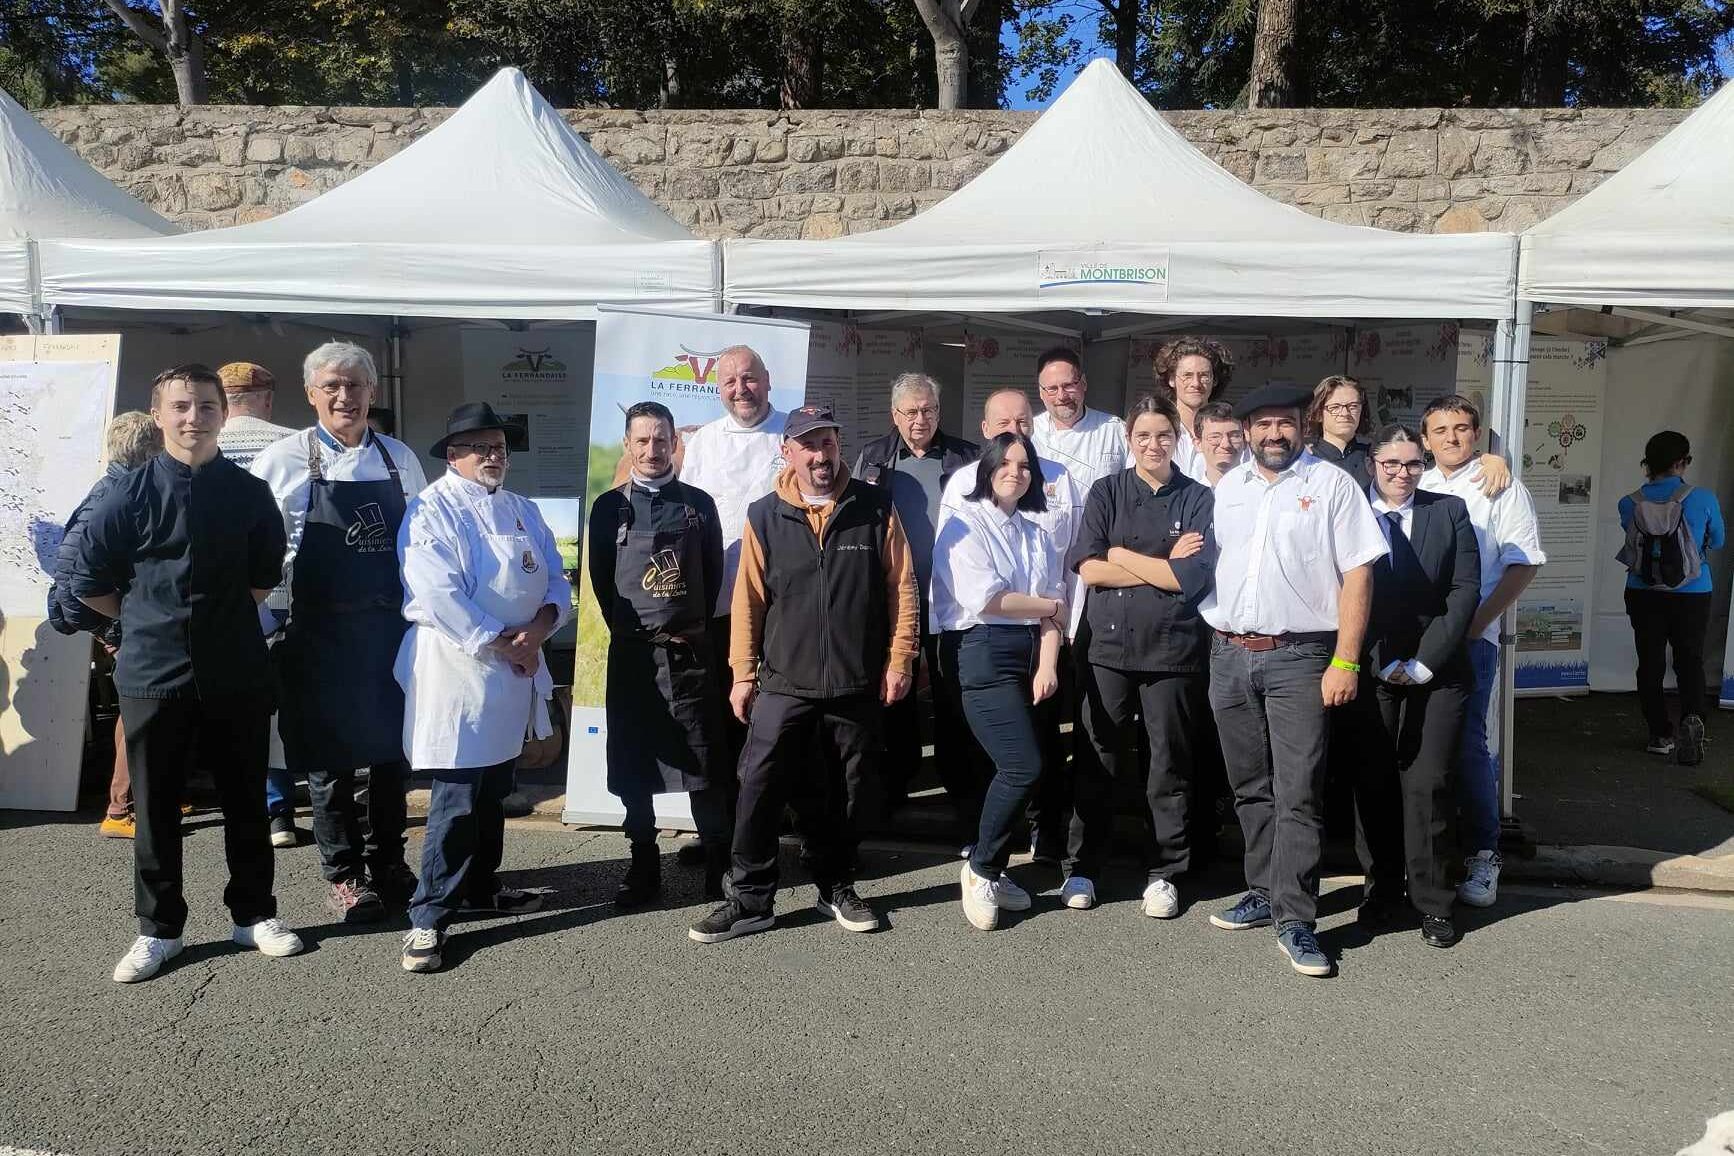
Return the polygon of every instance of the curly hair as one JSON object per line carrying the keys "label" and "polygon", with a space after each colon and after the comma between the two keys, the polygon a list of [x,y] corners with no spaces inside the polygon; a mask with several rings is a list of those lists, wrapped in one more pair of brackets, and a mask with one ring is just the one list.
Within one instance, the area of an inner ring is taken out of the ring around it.
{"label": "curly hair", "polygon": [[1183,336],[1162,346],[1153,359],[1152,366],[1156,386],[1170,397],[1174,394],[1170,379],[1180,359],[1189,356],[1203,356],[1211,362],[1213,376],[1213,387],[1209,400],[1213,401],[1221,397],[1231,381],[1234,367],[1232,356],[1224,346],[1213,340],[1195,336]]}

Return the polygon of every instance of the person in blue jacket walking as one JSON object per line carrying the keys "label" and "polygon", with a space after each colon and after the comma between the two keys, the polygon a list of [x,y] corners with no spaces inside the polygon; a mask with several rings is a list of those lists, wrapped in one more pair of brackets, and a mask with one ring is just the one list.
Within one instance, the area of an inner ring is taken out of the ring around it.
{"label": "person in blue jacket walking", "polygon": [[[1648,439],[1642,464],[1650,481],[1619,501],[1619,514],[1628,547],[1620,553],[1628,568],[1624,603],[1632,624],[1638,657],[1636,673],[1640,703],[1650,735],[1649,752],[1675,756],[1682,765],[1702,762],[1706,712],[1705,639],[1711,608],[1712,575],[1703,554],[1725,545],[1725,522],[1717,499],[1712,491],[1687,485],[1684,475],[1692,460],[1688,438],[1675,431],[1662,431]],[[1679,699],[1680,721],[1677,732],[1670,719],[1663,693],[1664,667],[1671,647]],[[1671,562],[1667,573],[1656,562],[1666,555]]]}

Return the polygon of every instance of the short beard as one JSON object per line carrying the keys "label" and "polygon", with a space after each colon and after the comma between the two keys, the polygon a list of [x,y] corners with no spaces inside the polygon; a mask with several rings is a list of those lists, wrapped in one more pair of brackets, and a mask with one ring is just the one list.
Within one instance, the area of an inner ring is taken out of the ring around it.
{"label": "short beard", "polygon": [[1254,449],[1254,456],[1261,466],[1273,472],[1280,472],[1286,469],[1296,461],[1302,452],[1302,448],[1298,442],[1287,442],[1277,461],[1268,460],[1267,454],[1272,452],[1262,445]]}

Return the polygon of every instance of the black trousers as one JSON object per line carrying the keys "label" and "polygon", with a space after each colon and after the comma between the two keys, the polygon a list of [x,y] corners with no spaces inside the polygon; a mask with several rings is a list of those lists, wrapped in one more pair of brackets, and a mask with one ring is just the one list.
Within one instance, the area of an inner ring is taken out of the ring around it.
{"label": "black trousers", "polygon": [[146,699],[121,697],[120,708],[135,805],[135,907],[142,934],[162,938],[181,937],[188,911],[183,892],[183,851],[180,809],[186,778],[195,749],[202,765],[210,768],[224,817],[224,849],[229,878],[223,897],[235,924],[247,925],[277,914],[273,892],[274,862],[264,798],[264,779],[269,747],[270,703],[261,695],[210,699]]}
{"label": "black trousers", "polygon": [[[947,768],[969,758],[970,736],[962,714],[960,696],[954,673],[947,675],[939,659],[941,634],[923,635],[921,654],[928,676],[935,764],[944,786],[948,781]],[[906,799],[910,782],[918,775],[922,756],[921,714],[913,684],[910,693],[884,710],[885,755],[883,776],[887,803],[894,806]]]}
{"label": "black trousers", "polygon": [[[1083,733],[1083,688],[1088,640],[1081,636],[1079,640],[1062,642],[1058,663],[1059,688],[1055,695],[1035,706],[1036,727],[1042,754],[1042,772],[1031,796],[1028,812],[1031,848],[1043,857],[1060,860],[1066,857],[1073,812],[1074,781],[1081,774],[1090,774],[1083,765],[1095,761],[1095,750]],[[1069,737],[1061,732],[1067,722],[1072,725]]]}
{"label": "black trousers", "polygon": [[[1194,740],[1198,715],[1206,713],[1204,675],[1124,671],[1087,663],[1082,671],[1083,729],[1096,758],[1079,761],[1072,778],[1076,811],[1071,825],[1067,873],[1095,880],[1105,871],[1113,842],[1115,782],[1135,776],[1141,781],[1148,809],[1148,825],[1139,845],[1144,868],[1151,874],[1169,880],[1190,868],[1189,815],[1194,767]],[[1139,743],[1142,763],[1126,756],[1135,712],[1141,714],[1147,749]]]}
{"label": "black trousers", "polygon": [[[770,912],[777,887],[780,825],[784,804],[793,808],[806,862],[821,893],[853,882],[858,816],[866,804],[881,744],[882,708],[874,693],[816,699],[760,692],[753,703],[738,772],[738,789],[730,871],[724,891],[751,912]],[[817,744],[823,757],[813,756]]]}
{"label": "black trousers", "polygon": [[1401,895],[1406,874],[1411,904],[1423,914],[1450,917],[1455,895],[1447,874],[1455,844],[1447,835],[1456,804],[1455,768],[1470,688],[1462,682],[1431,682],[1422,686],[1395,686],[1363,676],[1356,699],[1340,710],[1355,761],[1354,793],[1357,850],[1367,879],[1385,896]]}
{"label": "black trousers", "polygon": [[[716,847],[726,850],[732,837],[731,819],[733,784],[731,776],[727,786],[716,786],[689,792],[690,807],[698,837],[706,848]],[[654,844],[658,829],[654,806],[654,793],[646,792],[620,796],[625,810],[623,831],[632,845]]]}
{"label": "black trousers", "polygon": [[1638,660],[1636,676],[1640,705],[1652,737],[1670,737],[1675,733],[1665,702],[1663,685],[1668,649],[1672,650],[1681,717],[1693,714],[1707,721],[1707,699],[1704,650],[1711,607],[1711,593],[1676,593],[1626,589],[1625,607],[1633,628]]}
{"label": "black trousers", "polygon": [[407,790],[411,771],[406,760],[395,760],[370,767],[365,812],[355,798],[355,769],[325,770],[305,769],[313,811],[313,831],[320,853],[322,874],[329,883],[364,879],[369,873],[404,862]]}

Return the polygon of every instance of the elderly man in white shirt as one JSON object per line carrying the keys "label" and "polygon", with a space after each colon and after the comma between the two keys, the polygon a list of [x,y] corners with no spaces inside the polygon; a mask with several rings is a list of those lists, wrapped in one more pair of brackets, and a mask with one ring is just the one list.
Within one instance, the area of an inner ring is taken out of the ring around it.
{"label": "elderly man in white shirt", "polygon": [[1465,713],[1459,752],[1458,788],[1467,876],[1457,892],[1461,902],[1482,908],[1495,903],[1502,860],[1498,851],[1501,818],[1500,763],[1491,753],[1487,731],[1488,708],[1498,677],[1500,622],[1545,562],[1532,498],[1526,487],[1517,482],[1489,498],[1474,467],[1483,461],[1475,449],[1480,432],[1480,414],[1469,398],[1450,394],[1431,403],[1422,415],[1422,438],[1435,463],[1420,479],[1422,490],[1460,497],[1467,506],[1480,554],[1480,603],[1467,631],[1474,684]]}
{"label": "elderly man in white shirt", "polygon": [[502,488],[510,460],[508,430],[516,430],[485,403],[467,403],[454,410],[430,455],[446,459],[448,471],[412,502],[397,539],[409,626],[397,656],[395,675],[406,696],[401,740],[415,768],[433,779],[419,886],[410,907],[411,930],[404,938],[401,967],[416,973],[440,967],[446,928],[460,908],[521,915],[540,908],[540,895],[501,886],[496,873],[502,858],[504,818],[501,802],[513,787],[513,767],[527,739],[552,735],[547,703],[554,689],[540,647],[571,615],[571,592],[556,541],[534,502]]}
{"label": "elderly man in white shirt", "polygon": [[[319,418],[314,426],[272,444],[254,458],[250,471],[269,485],[288,533],[285,580],[267,603],[285,626],[272,655],[280,676],[279,727],[288,772],[308,781],[329,907],[350,922],[383,918],[386,904],[407,904],[416,882],[404,860],[405,796],[409,772],[401,743],[403,696],[391,671],[405,627],[401,611],[403,592],[394,545],[407,502],[427,484],[419,459],[403,442],[371,432],[366,419],[378,385],[372,355],[356,344],[332,341],[309,352],[303,367],[306,393]],[[355,770],[370,767],[365,823],[355,800]]]}
{"label": "elderly man in white shirt", "polygon": [[1280,947],[1297,973],[1328,976],[1334,968],[1315,936],[1329,709],[1352,701],[1357,691],[1362,643],[1371,603],[1373,562],[1390,551],[1363,493],[1348,474],[1303,451],[1303,418],[1311,391],[1266,385],[1238,405],[1254,460],[1229,472],[1216,487],[1214,534],[1218,551],[1213,586],[1199,610],[1214,631],[1209,691],[1244,837],[1247,892],[1232,908],[1210,917],[1216,927],[1237,931],[1276,924]]}
{"label": "elderly man in white shirt", "polygon": [[[1056,865],[1065,857],[1071,808],[1069,782],[1064,773],[1066,753],[1059,727],[1068,710],[1076,714],[1074,698],[1069,693],[1073,683],[1072,657],[1063,638],[1059,666],[1062,691],[1044,702],[1037,711],[1037,732],[1043,747],[1044,772],[1033,793],[1029,810],[1031,846],[1039,860]],[[1038,443],[1038,462],[1043,480],[1044,509],[1024,514],[1047,533],[1061,556],[1071,547],[1087,496],[1066,466],[1042,454]],[[943,784],[957,807],[966,839],[976,831],[975,813],[994,770],[981,748],[972,741],[967,761],[939,767]],[[984,443],[1004,433],[1016,433],[1032,439],[1036,418],[1025,391],[1009,387],[992,392],[985,401],[980,428]],[[975,481],[973,469],[958,469],[947,482],[941,498],[939,528],[962,508]],[[939,687],[961,708],[956,671],[957,631],[948,641],[938,626]],[[1073,637],[1082,617],[1081,589],[1075,574],[1064,575],[1068,613],[1065,638]]]}

